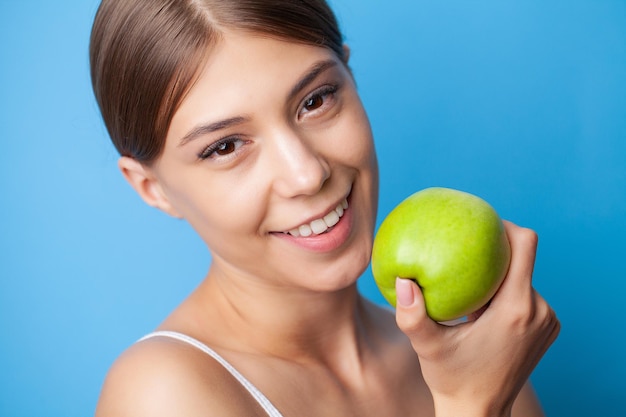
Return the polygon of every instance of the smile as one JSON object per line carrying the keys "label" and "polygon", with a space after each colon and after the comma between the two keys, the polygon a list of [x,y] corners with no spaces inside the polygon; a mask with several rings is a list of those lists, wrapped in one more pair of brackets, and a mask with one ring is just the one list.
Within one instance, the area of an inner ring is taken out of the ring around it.
{"label": "smile", "polygon": [[348,205],[347,199],[345,199],[327,214],[321,218],[312,221],[290,230],[287,233],[294,237],[307,237],[313,235],[318,235],[324,233],[338,223]]}

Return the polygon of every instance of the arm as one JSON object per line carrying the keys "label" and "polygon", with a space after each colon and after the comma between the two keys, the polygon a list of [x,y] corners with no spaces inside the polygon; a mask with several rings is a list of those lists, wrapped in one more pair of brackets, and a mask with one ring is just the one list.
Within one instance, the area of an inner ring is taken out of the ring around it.
{"label": "arm", "polygon": [[[512,251],[511,264],[506,278],[487,309],[475,320],[453,326],[444,326],[433,321],[427,316],[419,287],[412,281],[399,279],[397,283],[398,299],[396,318],[399,327],[406,333],[419,357],[424,378],[433,396],[437,416],[442,417],[462,415],[466,417],[510,417],[515,401],[536,365],[559,333],[560,325],[552,309],[533,288],[531,281],[537,243],[536,233],[505,222]],[[525,410],[540,409],[526,388],[517,407]]]}

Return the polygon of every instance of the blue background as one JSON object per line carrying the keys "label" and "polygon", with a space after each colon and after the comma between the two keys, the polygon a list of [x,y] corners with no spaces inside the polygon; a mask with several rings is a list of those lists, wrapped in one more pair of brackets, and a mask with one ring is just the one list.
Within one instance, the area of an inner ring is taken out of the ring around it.
{"label": "blue background", "polygon": [[[549,416],[622,416],[626,371],[626,337],[622,320],[626,289],[626,2],[621,0],[395,1],[334,0],[336,9],[352,53],[352,65],[375,132],[381,167],[380,219],[405,197],[421,188],[438,185],[462,189],[485,197],[506,218],[537,230],[541,238],[535,277],[536,288],[551,302],[562,322],[562,334],[532,376]],[[28,1],[0,0],[0,201],[0,416],[84,416],[92,414],[106,369],[123,349],[152,328],[204,277],[209,261],[205,247],[184,222],[174,220],[144,205],[117,172],[115,154],[100,119],[89,84],[87,48],[90,27],[97,4],[96,0]],[[360,282],[369,298],[382,302],[369,273]]]}

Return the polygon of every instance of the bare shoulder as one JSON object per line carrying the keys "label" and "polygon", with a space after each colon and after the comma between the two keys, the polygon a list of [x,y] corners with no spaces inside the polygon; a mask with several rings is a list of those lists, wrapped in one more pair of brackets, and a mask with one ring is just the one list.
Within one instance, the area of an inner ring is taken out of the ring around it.
{"label": "bare shoulder", "polygon": [[149,416],[153,417],[179,415],[190,416],[235,416],[246,415],[250,416],[263,415],[258,405],[236,379],[218,363],[202,351],[176,340],[158,337],[150,339],[134,344],[117,359],[107,375],[96,411],[96,417],[114,416],[118,417],[131,416],[136,417]]}

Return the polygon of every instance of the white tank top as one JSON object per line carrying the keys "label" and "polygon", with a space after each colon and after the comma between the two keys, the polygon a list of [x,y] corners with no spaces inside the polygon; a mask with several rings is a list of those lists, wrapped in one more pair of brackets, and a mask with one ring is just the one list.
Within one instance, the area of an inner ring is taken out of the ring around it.
{"label": "white tank top", "polygon": [[170,331],[156,331],[141,338],[139,341],[145,340],[154,337],[169,337],[189,344],[197,348],[206,353],[218,362],[231,374],[232,374],[253,397],[270,417],[282,417],[282,415],[266,397],[250,382],[222,357],[213,350],[201,342],[191,337],[181,333]]}

